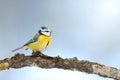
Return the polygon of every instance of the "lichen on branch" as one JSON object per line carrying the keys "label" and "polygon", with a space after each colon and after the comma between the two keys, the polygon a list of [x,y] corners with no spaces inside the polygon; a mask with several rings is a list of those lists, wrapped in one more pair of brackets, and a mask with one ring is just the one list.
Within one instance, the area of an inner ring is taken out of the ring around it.
{"label": "lichen on branch", "polygon": [[0,70],[3,70],[11,68],[17,68],[15,69],[27,66],[36,66],[42,68],[58,68],[66,70],[66,69],[69,70],[74,70],[84,72],[91,74],[96,74],[103,77],[112,78],[118,80],[120,80],[120,71],[119,69],[107,66],[93,62],[92,62],[85,60],[79,60],[75,57],[71,58],[65,58],[65,59],[58,56],[57,57],[53,57],[42,54],[41,56],[41,54],[39,55],[38,53],[34,53],[38,55],[25,56],[27,55],[17,53],[17,54],[10,58],[7,58],[3,60],[0,60]]}

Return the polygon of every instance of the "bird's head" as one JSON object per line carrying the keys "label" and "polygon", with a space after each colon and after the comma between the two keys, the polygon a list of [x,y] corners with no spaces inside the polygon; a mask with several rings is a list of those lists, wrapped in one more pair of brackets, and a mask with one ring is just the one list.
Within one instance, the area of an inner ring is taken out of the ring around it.
{"label": "bird's head", "polygon": [[46,36],[51,36],[51,33],[52,31],[46,27],[42,26],[40,30],[37,32],[40,34],[42,34]]}

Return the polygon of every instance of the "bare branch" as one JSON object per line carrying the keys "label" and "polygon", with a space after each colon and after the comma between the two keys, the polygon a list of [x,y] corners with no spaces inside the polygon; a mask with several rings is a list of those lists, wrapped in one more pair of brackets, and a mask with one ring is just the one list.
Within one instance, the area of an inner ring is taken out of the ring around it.
{"label": "bare branch", "polygon": [[120,70],[115,68],[99,64],[94,62],[90,62],[85,60],[79,60],[75,57],[71,58],[66,58],[64,59],[58,56],[59,57],[53,57],[45,55],[33,56],[26,56],[23,54],[16,54],[16,55],[10,58],[7,58],[3,60],[0,60],[0,70],[3,70],[11,68],[17,68],[15,69],[20,68],[26,66],[37,66],[43,68],[58,68],[70,70],[75,70],[88,73],[91,74],[96,74],[103,77],[112,78],[116,80],[120,80]]}

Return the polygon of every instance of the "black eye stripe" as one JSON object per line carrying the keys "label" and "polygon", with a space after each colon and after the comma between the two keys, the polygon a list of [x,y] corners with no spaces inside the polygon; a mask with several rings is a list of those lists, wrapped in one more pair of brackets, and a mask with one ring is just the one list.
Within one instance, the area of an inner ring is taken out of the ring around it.
{"label": "black eye stripe", "polygon": [[45,32],[51,32],[49,31],[42,31]]}

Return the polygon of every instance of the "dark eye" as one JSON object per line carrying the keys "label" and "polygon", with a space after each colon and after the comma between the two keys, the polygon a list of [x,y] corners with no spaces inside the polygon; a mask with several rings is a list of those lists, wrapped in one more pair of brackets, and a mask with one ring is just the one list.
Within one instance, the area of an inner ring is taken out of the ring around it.
{"label": "dark eye", "polygon": [[50,31],[46,31],[44,32],[48,32]]}

